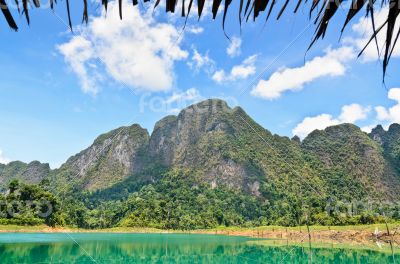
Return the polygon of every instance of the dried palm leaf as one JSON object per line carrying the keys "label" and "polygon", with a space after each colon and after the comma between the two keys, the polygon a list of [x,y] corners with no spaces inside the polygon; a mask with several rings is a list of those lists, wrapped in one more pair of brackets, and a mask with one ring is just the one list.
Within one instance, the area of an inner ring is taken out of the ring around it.
{"label": "dried palm leaf", "polygon": [[[400,0],[381,1],[381,7],[389,2],[389,10],[386,21],[376,29],[374,17],[374,5],[376,0],[352,0],[352,3],[348,10],[347,15],[340,32],[342,33],[348,25],[362,9],[366,5],[366,15],[370,17],[372,24],[372,35],[364,48],[360,53],[361,54],[365,49],[374,39],[378,54],[379,54],[377,35],[382,29],[386,27],[386,38],[383,59],[383,73],[385,74],[391,57],[397,44],[400,34],[400,27],[395,25],[400,13]],[[318,39],[324,38],[330,21],[336,15],[337,11],[343,0],[312,0],[311,6],[309,12],[310,19],[314,10],[318,9],[318,13],[314,19],[316,26],[315,34],[309,47],[310,49]],[[248,20],[251,14],[254,20],[269,7],[266,17],[266,22],[275,8],[278,0],[247,0],[246,3],[242,0],[240,0],[238,16],[240,28],[242,24],[242,19]],[[5,0],[0,0],[3,15],[10,27],[15,30],[19,30]],[[232,0],[225,0],[223,13],[222,26],[225,34],[225,27],[227,15],[232,2]],[[185,1],[182,0],[181,14],[185,19],[185,26],[188,19],[193,2],[193,0],[189,1],[188,9],[186,13]],[[222,0],[212,0],[212,16],[215,20]],[[28,0],[22,0],[22,12],[25,16],[28,24],[30,23],[30,18],[28,8]],[[177,4],[177,0],[166,0],[166,12],[174,12]],[[83,0],[83,13],[82,22],[88,23],[88,4],[87,0]],[[197,4],[198,8],[197,13],[199,20],[203,13],[205,6],[205,0],[197,0]],[[280,19],[290,2],[290,0],[285,0],[277,15],[277,19]],[[72,31],[72,25],[69,0],[66,0],[66,6],[68,18],[68,23]],[[308,1],[296,0],[296,5],[294,11],[295,14],[302,4]],[[118,0],[119,12],[119,16],[122,20],[122,0]],[[40,7],[40,0],[32,0],[33,7],[37,8]],[[108,2],[109,0],[102,0],[103,7],[107,12]],[[161,0],[155,0],[154,8],[160,5]],[[52,9],[57,0],[50,0],[50,5]],[[19,0],[14,0],[19,13]],[[137,5],[139,0],[132,0],[132,5]],[[145,3],[150,0],[144,0]]]}

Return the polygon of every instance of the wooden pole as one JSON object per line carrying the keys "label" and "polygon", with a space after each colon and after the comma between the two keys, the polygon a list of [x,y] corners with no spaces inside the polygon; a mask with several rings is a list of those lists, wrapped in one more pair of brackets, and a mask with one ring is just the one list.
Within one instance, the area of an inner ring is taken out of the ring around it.
{"label": "wooden pole", "polygon": [[310,258],[310,263],[312,263],[312,255],[311,240],[311,236],[310,229],[308,224],[307,222],[307,227],[309,242]]}

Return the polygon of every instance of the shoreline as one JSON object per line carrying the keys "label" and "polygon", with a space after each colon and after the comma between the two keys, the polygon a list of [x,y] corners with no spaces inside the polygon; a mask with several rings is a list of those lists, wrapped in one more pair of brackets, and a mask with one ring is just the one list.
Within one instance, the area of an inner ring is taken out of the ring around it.
{"label": "shoreline", "polygon": [[392,241],[400,247],[400,223],[388,223],[389,235],[385,224],[360,225],[354,226],[309,226],[310,233],[308,233],[306,226],[291,227],[275,226],[265,226],[253,228],[231,227],[220,227],[212,229],[186,230],[171,230],[151,228],[140,228],[118,227],[103,229],[83,229],[67,227],[51,227],[44,225],[34,226],[0,225],[0,233],[94,233],[151,233],[170,234],[174,233],[181,234],[202,234],[236,236],[241,236],[253,238],[261,238],[279,240],[287,240],[295,242],[333,242],[344,243],[348,242],[355,243],[374,243],[377,241],[388,243]]}

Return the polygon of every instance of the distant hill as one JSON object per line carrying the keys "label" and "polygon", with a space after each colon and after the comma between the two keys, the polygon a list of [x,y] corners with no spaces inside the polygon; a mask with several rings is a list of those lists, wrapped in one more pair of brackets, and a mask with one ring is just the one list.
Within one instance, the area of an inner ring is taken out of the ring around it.
{"label": "distant hill", "polygon": [[385,131],[380,125],[373,129],[370,134],[370,137],[374,139],[383,149],[386,160],[391,163],[392,167],[398,174],[400,171],[400,124],[393,124],[389,126],[388,131]]}
{"label": "distant hill", "polygon": [[50,170],[49,164],[43,164],[37,161],[34,161],[28,164],[19,161],[15,161],[7,164],[0,164],[0,189],[5,188],[11,180],[16,179],[26,182],[31,183],[40,183],[41,180],[48,177]]}
{"label": "distant hill", "polygon": [[348,195],[347,199],[360,199],[364,197],[368,197],[372,199],[399,199],[400,195],[399,191],[400,181],[400,177],[393,165],[387,158],[377,138],[372,135],[368,135],[360,130],[360,128],[351,124],[342,124],[335,126],[329,127],[324,130],[316,130],[309,134],[303,141],[301,145],[305,152],[314,154],[322,164],[324,166],[319,168],[321,172],[320,175],[326,180],[330,190],[335,190],[335,195],[339,195],[343,194]]}

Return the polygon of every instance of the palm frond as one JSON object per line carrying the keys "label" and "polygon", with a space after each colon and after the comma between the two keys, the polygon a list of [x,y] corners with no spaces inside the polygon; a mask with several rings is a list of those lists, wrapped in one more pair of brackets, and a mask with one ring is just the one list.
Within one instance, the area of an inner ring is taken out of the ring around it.
{"label": "palm frond", "polygon": [[[383,73],[385,74],[391,57],[400,35],[400,28],[395,28],[400,12],[400,0],[389,0],[389,7],[387,17],[383,24],[376,27],[374,19],[374,5],[376,0],[352,0],[340,33],[342,33],[351,20],[365,7],[366,16],[370,17],[372,24],[372,34],[369,41],[360,53],[361,54],[365,49],[374,40],[378,50],[377,34],[386,26],[386,37],[383,59]],[[316,25],[315,34],[309,47],[310,49],[317,40],[324,38],[331,20],[336,14],[343,0],[312,0],[309,15],[311,19],[314,10],[319,9],[314,21]],[[238,15],[240,27],[242,24],[242,19],[248,21],[252,14],[254,22],[259,15],[267,9],[266,20],[268,20],[272,12],[277,7],[277,0],[240,0],[239,6]],[[197,0],[197,15],[199,20],[205,7],[205,1],[212,1],[212,16],[214,20],[217,16],[218,10],[222,3],[222,0]],[[4,17],[11,28],[17,31],[18,27],[7,5],[6,0],[0,0],[1,9]],[[224,0],[224,6],[222,24],[225,34],[225,22],[232,0]],[[189,16],[193,2],[193,0],[189,0],[188,8],[186,14],[185,1],[182,0],[181,14],[187,20]],[[29,0],[22,0],[22,12],[25,16],[28,24],[30,23],[30,18],[28,8]],[[166,12],[175,12],[177,0],[166,0]],[[83,0],[83,13],[82,22],[88,23],[88,5],[87,0]],[[286,10],[290,0],[284,0],[283,5],[281,5],[277,16],[278,21]],[[68,18],[68,22],[72,31],[72,25],[69,0],[66,0],[66,6]],[[292,0],[297,2],[293,12],[296,14],[300,6],[306,4],[308,0]],[[122,0],[118,0],[120,19],[123,19]],[[34,8],[40,7],[40,0],[32,0]],[[109,0],[102,0],[103,7],[107,12],[108,2]],[[55,0],[50,0],[50,5],[52,9],[57,2]],[[158,7],[161,0],[155,0],[154,8]],[[14,0],[16,4],[19,13],[19,0]],[[133,5],[138,5],[138,0],[132,0]],[[381,5],[387,4],[387,0],[382,0]],[[144,0],[145,3],[150,0]]]}
{"label": "palm frond", "polygon": [[10,27],[11,28],[16,31],[18,30],[18,26],[17,26],[13,17],[9,9],[5,0],[0,0],[1,9],[4,16],[7,22]]}

